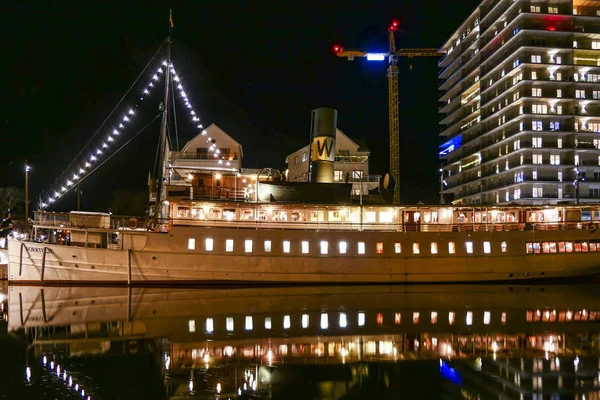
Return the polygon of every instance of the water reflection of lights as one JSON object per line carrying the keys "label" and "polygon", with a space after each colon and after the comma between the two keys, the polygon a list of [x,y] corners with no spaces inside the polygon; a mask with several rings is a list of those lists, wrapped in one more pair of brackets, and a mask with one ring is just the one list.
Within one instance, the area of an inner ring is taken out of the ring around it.
{"label": "water reflection of lights", "polygon": [[218,382],[216,388],[216,393],[218,394],[222,393],[221,392],[222,387],[220,382]]}
{"label": "water reflection of lights", "polygon": [[192,392],[194,388],[194,384],[192,379],[190,379],[188,386],[189,391]]}
{"label": "water reflection of lights", "polygon": [[273,360],[273,353],[271,349],[269,349],[267,353],[267,358],[269,365],[271,365]]}
{"label": "water reflection of lights", "polygon": [[31,372],[31,368],[30,367],[26,367],[26,372],[25,370],[26,376],[26,378],[28,382],[30,382],[32,374]]}
{"label": "water reflection of lights", "polygon": [[[66,369],[61,370],[61,366],[57,364],[52,360],[49,361],[47,356],[45,354],[41,360],[43,366],[48,367],[49,371],[53,371],[56,366],[56,376],[59,380],[59,382],[62,380],[68,388],[73,388],[73,390],[87,400],[91,400],[91,396],[88,394],[86,399],[86,392],[82,385],[74,381],[73,376],[69,375]],[[30,382],[32,375],[31,368],[27,367],[25,372],[27,381]]]}

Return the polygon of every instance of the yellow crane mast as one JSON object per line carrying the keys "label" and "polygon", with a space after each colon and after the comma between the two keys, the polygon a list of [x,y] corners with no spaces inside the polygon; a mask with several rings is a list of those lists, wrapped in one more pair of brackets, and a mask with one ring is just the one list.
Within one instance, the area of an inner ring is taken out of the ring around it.
{"label": "yellow crane mast", "polygon": [[334,52],[336,56],[346,58],[353,61],[355,57],[365,57],[369,60],[376,61],[384,61],[387,57],[388,63],[387,75],[388,81],[389,123],[390,174],[396,181],[393,198],[393,204],[400,204],[400,187],[399,132],[398,77],[398,71],[397,62],[399,57],[436,57],[444,55],[433,48],[428,48],[396,49],[394,34],[398,29],[399,22],[393,21],[388,29],[389,37],[389,51],[386,53],[373,53],[357,50],[345,50],[339,45],[334,46]]}

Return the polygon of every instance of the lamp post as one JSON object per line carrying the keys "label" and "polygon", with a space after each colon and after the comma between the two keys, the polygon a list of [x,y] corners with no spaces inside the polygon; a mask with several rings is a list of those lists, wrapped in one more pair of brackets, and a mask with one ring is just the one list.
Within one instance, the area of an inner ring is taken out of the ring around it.
{"label": "lamp post", "polygon": [[29,208],[28,189],[28,173],[31,169],[27,162],[27,160],[25,160],[25,220],[26,226],[28,226],[29,214]]}

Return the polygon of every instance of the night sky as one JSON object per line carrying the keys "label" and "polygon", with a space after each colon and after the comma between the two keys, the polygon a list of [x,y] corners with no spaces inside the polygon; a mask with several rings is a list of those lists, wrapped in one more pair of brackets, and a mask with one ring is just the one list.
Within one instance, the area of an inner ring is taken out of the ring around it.
{"label": "night sky", "polygon": [[[173,1],[173,32],[172,61],[204,126],[216,123],[244,146],[244,167],[272,167],[284,169],[285,156],[308,142],[311,109],[326,106],[338,109],[338,127],[349,136],[364,139],[371,150],[371,172],[382,174],[388,171],[388,117],[386,65],[359,59],[352,62],[332,56],[332,44],[378,52],[387,50],[387,27],[393,17],[400,18],[402,30],[396,34],[398,47],[439,47],[480,1],[463,0],[459,2],[415,1],[257,1]],[[0,36],[3,78],[0,87],[0,186],[24,184],[24,159],[33,167],[30,176],[30,202],[51,186],[93,135],[168,35],[168,2],[4,1],[0,7]],[[412,59],[412,71],[406,58],[399,61],[402,201],[436,203],[438,198],[438,121],[437,58]],[[111,191],[118,189],[144,190],[154,162],[160,123],[154,124],[82,184],[84,208],[108,211]],[[135,121],[118,140],[123,144],[158,113],[159,92],[140,103],[140,84],[124,102],[129,106],[139,103]],[[183,142],[197,134],[180,104],[178,118],[179,141]],[[70,194],[54,205],[56,211],[75,207],[75,194]],[[97,143],[107,135],[102,132],[92,143]],[[146,83],[151,75],[147,73],[140,81]]]}

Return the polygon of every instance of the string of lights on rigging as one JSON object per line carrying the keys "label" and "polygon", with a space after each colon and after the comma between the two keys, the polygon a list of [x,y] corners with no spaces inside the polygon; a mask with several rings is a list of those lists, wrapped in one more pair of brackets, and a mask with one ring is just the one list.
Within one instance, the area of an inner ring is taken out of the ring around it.
{"label": "string of lights on rigging", "polygon": [[[123,113],[118,123],[107,136],[96,148],[82,164],[71,173],[66,174],[67,176],[66,181],[56,189],[51,189],[46,201],[39,204],[40,208],[44,209],[55,202],[68,192],[72,187],[85,178],[92,172],[91,168],[96,164],[123,131],[136,114],[133,108],[137,108],[137,104],[132,108],[130,107],[127,111]],[[201,123],[185,91],[180,78],[176,72],[172,62],[163,61],[141,93],[140,101],[144,101],[150,94],[160,81],[162,76],[166,70],[168,64],[180,96],[189,112],[191,121],[197,128],[202,130],[201,134],[206,136],[207,132]],[[208,137],[206,142],[210,143],[209,152],[213,152],[215,158],[219,158],[220,151],[214,138]],[[230,161],[223,156],[220,157],[219,164],[231,165]]]}

